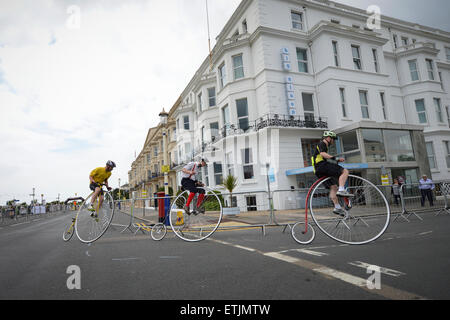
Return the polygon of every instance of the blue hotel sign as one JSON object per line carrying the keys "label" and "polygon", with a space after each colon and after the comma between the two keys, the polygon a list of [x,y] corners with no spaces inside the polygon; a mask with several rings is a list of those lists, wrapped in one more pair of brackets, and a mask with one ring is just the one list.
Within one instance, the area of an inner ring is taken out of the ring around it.
{"label": "blue hotel sign", "polygon": [[[297,114],[296,110],[295,97],[293,81],[293,77],[289,75],[285,77],[285,87],[287,99],[287,104],[288,114],[293,116]],[[281,50],[281,54],[283,70],[289,72],[292,70],[292,67],[290,59],[289,52],[288,48],[282,48]]]}

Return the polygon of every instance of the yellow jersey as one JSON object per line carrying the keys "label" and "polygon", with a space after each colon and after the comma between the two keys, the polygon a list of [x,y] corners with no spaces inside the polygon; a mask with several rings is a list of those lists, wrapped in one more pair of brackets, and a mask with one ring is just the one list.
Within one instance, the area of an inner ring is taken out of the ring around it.
{"label": "yellow jersey", "polygon": [[96,183],[102,184],[110,177],[112,173],[107,171],[106,170],[104,167],[100,167],[95,169],[89,174],[91,175]]}

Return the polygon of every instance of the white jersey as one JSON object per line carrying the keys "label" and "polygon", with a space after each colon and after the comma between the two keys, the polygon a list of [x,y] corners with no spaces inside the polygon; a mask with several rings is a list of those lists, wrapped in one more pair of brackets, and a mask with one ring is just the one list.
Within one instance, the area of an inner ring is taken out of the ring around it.
{"label": "white jersey", "polygon": [[194,171],[195,173],[191,175],[183,172],[181,172],[181,177],[190,179],[194,181],[196,181],[196,175],[197,175],[199,171],[198,164],[195,162],[190,162],[183,168],[189,171]]}

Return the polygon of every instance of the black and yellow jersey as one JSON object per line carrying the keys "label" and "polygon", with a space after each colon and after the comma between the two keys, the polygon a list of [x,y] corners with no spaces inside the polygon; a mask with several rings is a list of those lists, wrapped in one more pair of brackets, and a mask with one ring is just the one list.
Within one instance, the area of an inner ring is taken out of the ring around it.
{"label": "black and yellow jersey", "polygon": [[323,141],[322,141],[316,146],[312,159],[312,163],[315,169],[316,166],[327,162],[327,160],[326,159],[322,157],[321,153],[324,152],[328,153],[328,148],[327,144]]}

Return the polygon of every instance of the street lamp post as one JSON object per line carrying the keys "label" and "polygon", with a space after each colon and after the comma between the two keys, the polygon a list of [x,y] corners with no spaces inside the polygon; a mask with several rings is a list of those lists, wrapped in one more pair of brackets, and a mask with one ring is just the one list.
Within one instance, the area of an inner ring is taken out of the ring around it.
{"label": "street lamp post", "polygon": [[164,173],[164,186],[165,194],[166,198],[169,194],[168,177],[168,172],[167,168],[168,164],[168,159],[167,154],[168,156],[167,147],[167,130],[166,126],[167,126],[168,113],[166,113],[163,108],[163,111],[159,114],[161,123],[163,127],[163,134],[162,132],[163,138],[163,157],[164,165],[165,167],[163,171]]}
{"label": "street lamp post", "polygon": [[120,190],[121,184],[120,183],[121,179],[119,177],[118,179],[119,184],[118,193],[118,198],[119,202],[121,199],[120,194]]}
{"label": "street lamp post", "polygon": [[34,204],[35,192],[35,188],[33,188],[33,193],[29,195],[32,196],[32,204]]}
{"label": "street lamp post", "polygon": [[164,110],[159,114],[162,127],[163,141],[163,158],[164,164],[163,168],[164,178],[164,189],[165,197],[164,202],[165,214],[164,212],[165,218],[165,224],[169,226],[169,221],[168,217],[170,204],[169,191],[168,176],[170,169],[168,158],[167,134],[167,129],[168,115]]}

